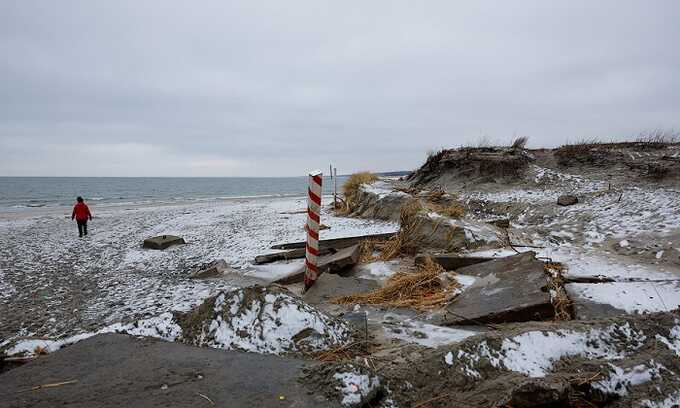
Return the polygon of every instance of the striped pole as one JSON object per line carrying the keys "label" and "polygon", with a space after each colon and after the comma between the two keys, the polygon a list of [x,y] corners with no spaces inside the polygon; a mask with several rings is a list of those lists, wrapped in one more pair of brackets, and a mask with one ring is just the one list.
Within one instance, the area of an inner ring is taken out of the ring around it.
{"label": "striped pole", "polygon": [[317,262],[319,250],[319,234],[322,188],[322,171],[311,171],[309,175],[307,222],[306,227],[307,235],[305,271],[304,284],[305,282],[305,291],[309,289],[314,283],[318,276]]}

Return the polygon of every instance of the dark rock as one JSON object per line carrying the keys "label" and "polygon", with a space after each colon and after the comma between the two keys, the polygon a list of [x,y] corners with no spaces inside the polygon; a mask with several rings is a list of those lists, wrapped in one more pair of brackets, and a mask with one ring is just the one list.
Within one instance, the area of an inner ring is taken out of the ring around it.
{"label": "dark rock", "polygon": [[186,244],[185,240],[181,237],[170,235],[163,235],[159,236],[150,238],[144,240],[143,244],[143,248],[159,250],[163,250],[171,246],[177,245]]}
{"label": "dark rock", "polygon": [[557,204],[561,206],[568,206],[573,205],[578,203],[578,199],[576,196],[572,195],[562,195],[557,199]]}

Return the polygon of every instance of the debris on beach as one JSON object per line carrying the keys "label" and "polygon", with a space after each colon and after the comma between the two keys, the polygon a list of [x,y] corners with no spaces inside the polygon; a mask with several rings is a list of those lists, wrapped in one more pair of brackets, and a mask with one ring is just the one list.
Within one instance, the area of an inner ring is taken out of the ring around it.
{"label": "debris on beach", "polygon": [[222,276],[226,273],[231,270],[231,269],[225,261],[221,259],[202,264],[192,269],[189,273],[189,277],[193,279],[215,278]]}
{"label": "debris on beach", "polygon": [[[335,252],[324,256],[319,257],[317,266],[319,275],[330,273],[339,273],[357,264],[360,256],[360,249],[359,245],[354,245],[345,248],[339,249]],[[304,277],[305,269],[303,267],[293,273],[278,279],[274,283],[283,284],[289,284],[302,282]]]}
{"label": "debris on beach", "polygon": [[321,351],[330,347],[343,345],[350,341],[351,329],[345,322],[329,315],[308,304],[285,289],[275,286],[265,287],[255,286],[222,293],[205,300],[202,305],[178,319],[183,329],[183,342],[193,345],[270,354],[278,354]]}
{"label": "debris on beach", "polygon": [[185,240],[180,237],[172,235],[164,235],[150,238],[144,240],[142,247],[148,249],[163,250],[168,248],[172,246],[186,244]]}

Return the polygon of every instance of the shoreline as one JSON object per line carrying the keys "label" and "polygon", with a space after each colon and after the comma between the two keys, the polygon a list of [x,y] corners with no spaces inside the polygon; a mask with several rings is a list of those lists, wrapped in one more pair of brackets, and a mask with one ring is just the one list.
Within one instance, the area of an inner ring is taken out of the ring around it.
{"label": "shoreline", "polygon": [[[134,210],[156,208],[166,208],[207,204],[218,204],[239,203],[257,201],[267,201],[290,200],[305,198],[305,194],[278,195],[264,195],[204,198],[174,200],[170,201],[166,200],[148,200],[142,201],[110,202],[86,201],[96,219],[96,211],[102,211],[107,212],[119,210],[127,211]],[[70,216],[72,208],[72,206],[60,206],[22,207],[15,208],[7,207],[0,207],[0,221],[11,221],[48,216]],[[325,199],[332,198],[332,195],[323,195]]]}

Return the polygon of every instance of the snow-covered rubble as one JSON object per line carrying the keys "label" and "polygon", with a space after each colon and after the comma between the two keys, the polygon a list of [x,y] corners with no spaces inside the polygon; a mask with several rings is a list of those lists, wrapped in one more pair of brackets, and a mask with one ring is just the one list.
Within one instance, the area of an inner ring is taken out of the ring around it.
{"label": "snow-covered rubble", "polygon": [[611,371],[607,377],[592,384],[592,387],[606,394],[613,395],[617,395],[621,397],[627,395],[631,387],[645,383],[661,377],[662,370],[669,375],[676,375],[672,371],[668,370],[662,365],[651,359],[648,363],[637,365],[628,369],[623,369],[610,363],[609,367]]}
{"label": "snow-covered rubble", "polygon": [[498,349],[483,341],[468,349],[460,348],[456,352],[445,356],[446,365],[454,366],[468,376],[481,378],[478,366],[482,358],[488,360],[492,366],[518,372],[534,378],[543,377],[552,369],[554,363],[567,356],[580,356],[608,360],[619,360],[643,346],[645,338],[644,333],[636,331],[628,323],[621,325],[614,325],[601,329],[593,329],[586,331],[563,330],[547,331],[530,331],[517,336],[504,339]]}
{"label": "snow-covered rubble", "polygon": [[348,324],[325,313],[306,303],[286,290],[275,287],[260,287],[256,286],[222,293],[205,301],[203,305],[187,316],[183,323],[185,328],[184,341],[199,346],[205,346],[230,350],[238,350],[261,353],[278,354],[303,351],[308,352],[321,351],[333,346],[340,346],[349,341],[351,332]]}
{"label": "snow-covered rubble", "polygon": [[348,371],[336,373],[333,378],[339,381],[340,385],[336,388],[341,395],[341,403],[343,407],[359,407],[373,399],[381,386],[379,377],[365,374],[353,369],[353,366],[348,366]]}
{"label": "snow-covered rubble", "polygon": [[84,333],[56,340],[36,339],[20,339],[3,344],[7,355],[30,355],[39,352],[49,353],[99,334],[120,333],[136,336],[144,336],[214,348],[272,354],[278,354],[303,351],[308,352],[320,351],[345,344],[350,340],[351,330],[347,324],[307,304],[286,290],[274,287],[270,288],[256,286],[223,292],[206,300],[201,306],[186,314],[175,314],[167,312],[153,318],[140,320],[130,324],[116,323],[95,332]]}

